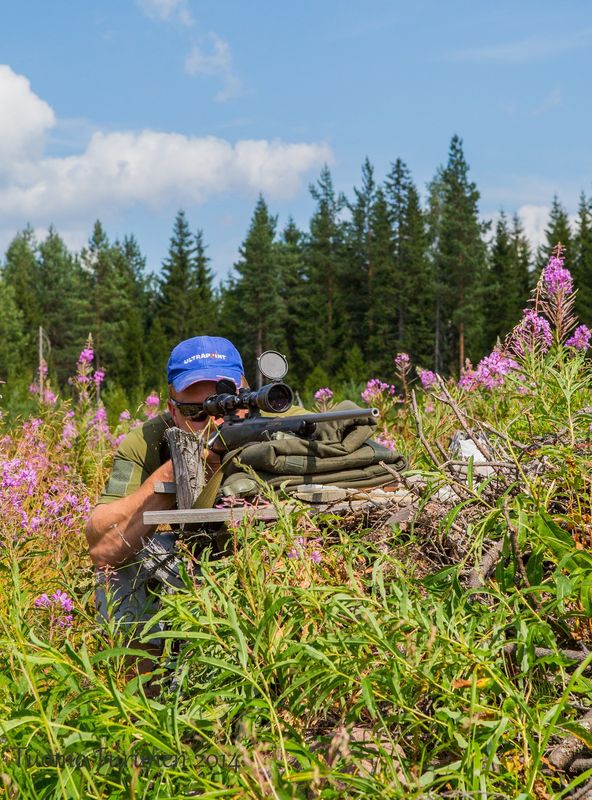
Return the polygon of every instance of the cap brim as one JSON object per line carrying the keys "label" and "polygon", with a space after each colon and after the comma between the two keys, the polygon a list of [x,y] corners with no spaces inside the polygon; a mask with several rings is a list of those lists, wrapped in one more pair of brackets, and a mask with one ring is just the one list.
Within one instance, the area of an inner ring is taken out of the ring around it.
{"label": "cap brim", "polygon": [[242,373],[227,370],[226,374],[220,374],[219,370],[211,369],[201,369],[196,371],[185,372],[177,378],[172,381],[172,386],[175,392],[179,392],[196,383],[207,381],[216,381],[224,379],[230,379],[236,384],[237,388],[241,385]]}

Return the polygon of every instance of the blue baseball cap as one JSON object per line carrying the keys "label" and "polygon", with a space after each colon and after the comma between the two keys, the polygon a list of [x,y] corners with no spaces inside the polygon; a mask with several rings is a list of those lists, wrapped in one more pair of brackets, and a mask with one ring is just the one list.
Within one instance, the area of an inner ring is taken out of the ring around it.
{"label": "blue baseball cap", "polygon": [[167,367],[167,382],[178,392],[199,381],[215,381],[225,378],[231,379],[239,388],[244,374],[244,370],[240,354],[233,344],[227,339],[220,337],[198,336],[181,342],[172,350]]}

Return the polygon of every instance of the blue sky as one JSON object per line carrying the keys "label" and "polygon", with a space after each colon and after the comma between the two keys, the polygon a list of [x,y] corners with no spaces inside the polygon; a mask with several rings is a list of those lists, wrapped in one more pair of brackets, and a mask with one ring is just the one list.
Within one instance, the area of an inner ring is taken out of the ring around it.
{"label": "blue sky", "polygon": [[196,0],[96,0],[92,2],[25,0],[3,5],[0,40],[0,247],[3,251],[15,232],[30,222],[41,237],[52,222],[73,249],[84,245],[96,217],[102,220],[111,238],[134,232],[154,271],[166,254],[175,212],[184,207],[193,230],[202,227],[216,274],[222,279],[235,260],[260,191],[283,227],[290,214],[305,227],[314,207],[307,187],[327,161],[337,189],[351,195],[365,157],[370,157],[380,181],[398,156],[408,164],[421,192],[446,156],[451,135],[459,133],[480,194],[483,218],[518,210],[534,243],[540,238],[554,192],[574,215],[581,190],[592,195],[592,104],[589,99],[592,70],[592,9],[586,2],[431,0],[357,0],[301,0],[297,3],[240,0],[204,3]]}

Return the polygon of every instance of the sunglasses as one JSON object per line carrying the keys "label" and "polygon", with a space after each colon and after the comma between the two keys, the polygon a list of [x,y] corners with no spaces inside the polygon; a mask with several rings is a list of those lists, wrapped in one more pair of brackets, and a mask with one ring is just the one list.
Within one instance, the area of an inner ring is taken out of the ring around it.
{"label": "sunglasses", "polygon": [[173,398],[170,398],[173,405],[178,408],[182,416],[193,422],[203,422],[210,416],[207,411],[204,411],[203,403],[180,402]]}

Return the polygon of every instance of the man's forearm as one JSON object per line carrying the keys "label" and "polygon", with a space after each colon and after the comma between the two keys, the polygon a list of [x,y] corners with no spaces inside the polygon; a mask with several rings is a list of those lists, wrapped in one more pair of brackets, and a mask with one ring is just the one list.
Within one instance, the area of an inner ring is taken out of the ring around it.
{"label": "man's forearm", "polygon": [[174,506],[175,495],[154,494],[154,484],[158,481],[170,481],[174,480],[172,464],[169,460],[160,467],[132,494],[107,504],[96,505],[87,523],[86,532],[91,557],[96,567],[112,566],[117,567],[130,560],[142,548],[144,539],[154,533],[155,527],[143,524],[143,512],[151,510],[164,510]]}

